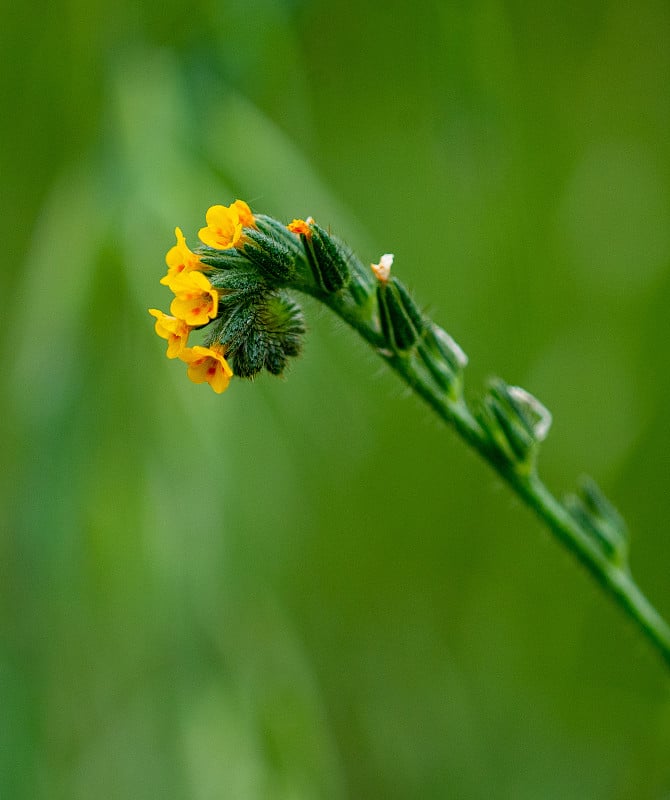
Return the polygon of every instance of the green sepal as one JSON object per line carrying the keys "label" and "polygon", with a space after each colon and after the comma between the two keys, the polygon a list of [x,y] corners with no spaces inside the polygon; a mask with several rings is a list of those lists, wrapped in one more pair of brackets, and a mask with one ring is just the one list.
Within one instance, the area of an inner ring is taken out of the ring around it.
{"label": "green sepal", "polygon": [[247,264],[247,260],[238,250],[234,248],[218,251],[211,248],[195,251],[202,263],[220,270],[228,270],[242,268]]}
{"label": "green sepal", "polygon": [[593,538],[607,557],[619,564],[626,563],[628,556],[628,533],[626,525],[619,513],[604,495],[594,480],[584,476],[579,482],[578,493],[567,495],[564,499],[564,506],[576,520]]}
{"label": "green sepal", "polygon": [[419,336],[423,335],[426,325],[425,319],[409,292],[402,282],[393,275],[389,282],[394,288],[406,313]]}
{"label": "green sepal", "polygon": [[226,347],[226,357],[238,377],[252,378],[264,369],[278,376],[284,371],[289,358],[299,355],[305,330],[304,318],[300,306],[288,296],[276,291],[267,291],[253,298],[231,295],[225,315],[218,320],[209,337],[209,343],[219,342]]}
{"label": "green sepal", "polygon": [[248,240],[243,246],[242,251],[245,257],[257,266],[262,275],[275,284],[282,284],[290,281],[295,275],[295,258],[290,249],[282,240],[275,236],[270,236],[251,228],[245,228],[245,235]]}
{"label": "green sepal", "polygon": [[623,539],[628,539],[628,533],[626,523],[618,511],[612,504],[604,494],[596,482],[588,476],[583,476],[579,482],[579,489],[583,499],[590,512],[599,519],[606,520],[611,526],[617,530]]}
{"label": "green sepal", "polygon": [[489,383],[490,393],[498,399],[510,416],[520,423],[532,441],[539,443],[545,439],[551,425],[552,418],[550,412],[532,395],[523,388],[506,384],[502,379],[494,378]]}
{"label": "green sepal", "polygon": [[489,438],[508,461],[527,471],[532,462],[530,455],[534,442],[524,427],[510,408],[508,403],[496,393],[495,388],[491,387],[484,398],[476,416],[481,425],[487,433]]}
{"label": "green sepal", "polygon": [[445,331],[429,321],[419,346],[419,351],[424,363],[438,385],[449,393],[453,401],[462,394],[463,370],[468,362],[467,356],[453,339]]}
{"label": "green sepal", "polygon": [[488,391],[479,410],[477,418],[491,440],[506,457],[519,471],[528,472],[534,469],[538,445],[545,437],[551,423],[551,415],[534,397],[520,387],[510,386],[500,379],[496,378],[490,381]]}
{"label": "green sepal", "polygon": [[[314,272],[315,279],[320,287],[329,294],[338,291],[348,284],[351,276],[349,265],[344,251],[337,241],[316,223],[311,221],[310,228],[312,233],[311,237],[300,236],[305,239],[311,239],[311,248],[313,257],[310,262]],[[309,248],[305,246],[309,257]]]}
{"label": "green sepal", "polygon": [[[255,217],[255,222],[258,230],[267,237],[280,241],[284,245],[292,252],[295,258],[302,257],[302,252],[298,238],[293,233],[288,230],[286,226],[274,218],[257,214]],[[244,231],[247,236],[250,230],[245,227]]]}
{"label": "green sepal", "polygon": [[320,269],[318,265],[315,251],[313,245],[312,236],[308,236],[302,233],[297,236],[303,248],[303,254],[308,264],[313,277],[316,283],[320,288],[325,289],[321,278]]}
{"label": "green sepal", "polygon": [[392,351],[396,351],[395,339],[393,333],[393,328],[386,300],[386,284],[379,283],[377,287],[377,302],[379,314],[379,318],[382,335],[384,340],[389,346]]}
{"label": "green sepal", "polygon": [[265,359],[265,367],[271,374],[280,375],[284,371],[289,358],[298,356],[302,349],[302,343],[305,330],[304,318],[300,306],[288,296],[283,294],[278,294],[272,296],[261,312],[261,317],[268,339],[268,347]]}
{"label": "green sepal", "polygon": [[250,269],[250,263],[244,260],[245,269],[241,270],[227,271],[217,271],[206,274],[214,288],[222,290],[223,294],[220,295],[220,301],[229,296],[227,293],[236,293],[249,294],[258,293],[267,290],[267,285],[260,275],[254,270]]}
{"label": "green sepal", "polygon": [[501,427],[498,421],[498,416],[493,410],[492,405],[496,402],[490,396],[486,396],[475,410],[475,416],[488,439],[495,447],[496,451],[504,457],[505,461],[512,462],[516,460],[515,452],[508,440],[506,433]]}
{"label": "green sepal", "polygon": [[495,396],[489,395],[485,400],[487,407],[492,414],[503,433],[516,461],[525,462],[535,442],[525,426],[521,424],[518,416],[511,414],[508,406]]}
{"label": "green sepal", "polygon": [[429,327],[428,332],[425,338],[427,344],[433,352],[441,357],[453,373],[460,374],[468,363],[468,357],[452,337],[447,334],[443,329],[433,323]]}
{"label": "green sepal", "polygon": [[379,281],[377,288],[377,293],[382,331],[391,348],[396,352],[408,351],[417,341],[423,331],[423,323],[421,319],[419,330],[415,324],[413,317],[408,311],[396,283],[392,281]]}
{"label": "green sepal", "polygon": [[451,365],[422,341],[419,345],[418,351],[425,365],[438,386],[450,394],[453,400],[461,393],[462,383],[460,371],[456,372],[452,369]]}
{"label": "green sepal", "polygon": [[356,258],[350,258],[351,270],[351,275],[347,288],[355,303],[359,306],[365,306],[373,295],[373,285],[362,265]]}

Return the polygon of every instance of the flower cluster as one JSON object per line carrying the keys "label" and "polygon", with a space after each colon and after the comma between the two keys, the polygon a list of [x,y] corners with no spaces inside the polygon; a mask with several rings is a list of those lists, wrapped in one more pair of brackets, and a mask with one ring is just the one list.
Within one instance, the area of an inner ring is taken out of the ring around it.
{"label": "flower cluster", "polygon": [[[244,201],[237,200],[228,206],[214,205],[206,212],[206,226],[199,231],[200,244],[192,252],[181,230],[176,228],[176,244],[166,253],[167,273],[160,282],[174,292],[169,315],[156,309],[148,310],[155,318],[155,332],[167,342],[167,357],[187,363],[189,379],[197,383],[208,382],[216,393],[224,392],[233,376],[252,378],[263,370],[281,376],[290,358],[300,354],[305,328],[301,309],[286,292],[292,288],[312,295],[345,312],[349,319],[371,319],[374,345],[390,359],[412,359],[418,356],[440,388],[457,396],[461,386],[460,376],[466,360],[460,348],[422,313],[403,284],[391,272],[393,254],[383,254],[378,264],[363,265],[354,254],[310,216],[284,224],[268,216],[254,214]],[[199,336],[196,344],[188,342],[192,334]]]}
{"label": "flower cluster", "polygon": [[[156,318],[155,329],[157,334],[168,341],[167,358],[181,358],[188,366],[188,377],[195,383],[208,382],[216,393],[221,393],[226,389],[233,374],[232,368],[225,358],[225,347],[221,344],[187,347],[190,331],[206,325],[218,316],[220,291],[212,285],[206,273],[212,272],[212,267],[204,263],[200,255],[190,250],[181,229],[177,227],[175,233],[177,242],[166,254],[167,273],[159,282],[172,290],[174,294],[170,307],[170,316],[157,309],[149,309],[149,313]],[[199,231],[199,237],[206,244],[218,250],[225,250],[238,246],[243,240],[243,228],[255,226],[253,214],[245,202],[238,200],[227,207],[219,205],[210,208],[206,216],[207,226]]]}
{"label": "flower cluster", "polygon": [[[169,315],[157,309],[148,309],[155,320],[155,332],[167,342],[167,357],[186,362],[188,377],[195,383],[207,382],[217,394],[226,390],[233,374],[250,378],[265,368],[273,374],[281,374],[288,358],[298,354],[304,327],[300,308],[282,293],[282,283],[292,272],[295,255],[277,235],[269,218],[257,218],[244,201],[237,200],[229,206],[217,205],[210,207],[206,214],[207,225],[199,231],[200,245],[191,251],[180,228],[176,228],[176,243],[166,254],[167,274],[159,281],[173,292]],[[202,333],[199,343],[189,347],[191,332]],[[259,229],[260,219],[265,227]],[[284,229],[286,238],[291,235]]]}

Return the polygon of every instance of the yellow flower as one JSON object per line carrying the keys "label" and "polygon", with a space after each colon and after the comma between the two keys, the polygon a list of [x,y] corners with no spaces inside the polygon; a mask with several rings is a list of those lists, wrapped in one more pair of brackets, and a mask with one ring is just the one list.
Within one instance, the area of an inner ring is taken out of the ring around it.
{"label": "yellow flower", "polygon": [[176,276],[182,273],[197,270],[210,269],[206,265],[202,264],[199,257],[189,249],[181,230],[178,226],[175,230],[177,244],[170,249],[166,256],[166,263],[168,267],[168,273],[160,281],[161,284],[169,286]]}
{"label": "yellow flower", "polygon": [[233,375],[233,371],[224,357],[225,349],[220,345],[214,345],[210,348],[198,346],[183,349],[179,358],[189,365],[187,372],[189,379],[195,383],[208,382],[216,393],[221,393],[226,390]]}
{"label": "yellow flower", "polygon": [[166,339],[168,343],[167,358],[177,358],[185,346],[191,329],[183,320],[165,314],[161,311],[156,309],[149,309],[149,313],[156,318],[155,329],[156,333],[162,338]]}
{"label": "yellow flower", "polygon": [[306,221],[301,219],[295,219],[287,226],[288,230],[298,235],[304,235],[309,238],[312,236],[312,231],[310,225],[313,221],[310,216]]}
{"label": "yellow flower", "polygon": [[204,325],[216,317],[218,308],[218,294],[209,281],[202,273],[195,271],[179,273],[171,283],[170,287],[176,295],[170,306],[171,314],[192,327]]}
{"label": "yellow flower", "polygon": [[240,221],[243,227],[256,227],[253,213],[247,203],[241,200],[236,200],[231,207],[236,209],[238,213]]}
{"label": "yellow flower", "polygon": [[249,207],[244,201],[237,200],[229,206],[216,205],[209,208],[206,214],[207,226],[199,231],[199,238],[207,245],[217,249],[228,249],[243,243],[243,227],[255,227],[255,219]]}

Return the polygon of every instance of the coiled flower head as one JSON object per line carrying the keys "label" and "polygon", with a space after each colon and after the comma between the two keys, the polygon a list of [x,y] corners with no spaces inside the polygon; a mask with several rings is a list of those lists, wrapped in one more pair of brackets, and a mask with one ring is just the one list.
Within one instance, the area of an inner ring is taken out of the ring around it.
{"label": "coiled flower head", "polygon": [[[180,228],[175,231],[177,242],[166,254],[168,273],[159,281],[174,293],[169,315],[157,309],[150,309],[157,334],[168,341],[168,358],[178,358],[188,365],[187,376],[195,383],[207,382],[217,394],[226,390],[232,376],[252,378],[263,370],[281,376],[290,358],[300,354],[305,327],[301,309],[286,293],[283,287],[289,279],[295,277],[295,261],[299,260],[290,231],[278,227],[269,218],[255,217],[245,201],[237,200],[229,206],[215,205],[206,212],[206,226],[198,232],[202,245],[191,251]],[[198,343],[189,346],[189,337],[198,336]]]}

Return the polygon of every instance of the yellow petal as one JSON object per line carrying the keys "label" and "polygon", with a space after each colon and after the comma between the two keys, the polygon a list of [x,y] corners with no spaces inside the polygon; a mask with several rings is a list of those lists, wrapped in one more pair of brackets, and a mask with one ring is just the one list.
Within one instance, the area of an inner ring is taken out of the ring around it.
{"label": "yellow petal", "polygon": [[228,388],[230,381],[230,377],[223,369],[220,364],[216,364],[213,369],[213,374],[210,367],[207,380],[214,391],[219,394],[223,392]]}
{"label": "yellow petal", "polygon": [[253,214],[247,203],[241,200],[237,200],[229,207],[236,209],[238,213],[239,220],[243,227],[255,227],[255,219]]}

